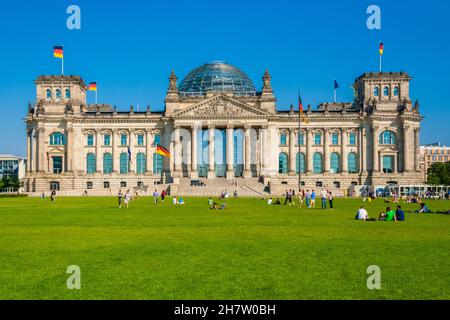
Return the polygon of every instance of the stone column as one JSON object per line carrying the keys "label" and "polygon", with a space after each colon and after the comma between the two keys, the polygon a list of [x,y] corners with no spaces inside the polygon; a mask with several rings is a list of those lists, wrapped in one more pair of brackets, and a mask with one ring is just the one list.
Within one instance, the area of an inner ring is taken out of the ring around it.
{"label": "stone column", "polygon": [[175,173],[177,176],[181,176],[182,170],[182,147],[180,137],[180,127],[178,126],[174,126],[174,165]]}
{"label": "stone column", "polygon": [[234,128],[232,125],[228,125],[226,131],[226,156],[227,170],[226,175],[227,179],[233,179],[235,175],[234,174]]}
{"label": "stone column", "polygon": [[372,159],[373,166],[372,170],[374,171],[372,172],[378,173],[379,171],[379,163],[378,144],[379,144],[378,137],[378,126],[374,126],[372,131],[373,139],[373,150],[372,154],[373,160]]}
{"label": "stone column", "polygon": [[326,128],[324,130],[324,158],[323,156],[324,162],[324,171],[325,173],[329,173],[330,171],[330,156],[329,147],[330,143],[329,138],[329,130],[330,129]]}
{"label": "stone column", "polygon": [[410,126],[406,125],[403,132],[404,136],[403,141],[403,164],[404,172],[412,172],[413,160],[411,157],[411,153],[414,148],[413,142],[410,139]]}
{"label": "stone column", "polygon": [[48,161],[45,148],[45,135],[46,133],[45,128],[41,127],[39,128],[38,129],[38,150],[36,150],[37,154],[38,164],[38,171],[41,172],[47,172],[48,168]]}
{"label": "stone column", "polygon": [[112,130],[112,150],[113,156],[113,172],[116,173],[120,173],[120,155],[119,150],[120,140],[119,133],[117,129]]}
{"label": "stone column", "polygon": [[415,142],[414,149],[415,160],[414,163],[414,169],[416,172],[420,172],[420,146],[419,142],[420,138],[420,128],[414,128],[415,139],[414,144]]}
{"label": "stone column", "polygon": [[152,152],[151,148],[152,142],[152,135],[150,130],[146,130],[146,172],[147,174],[151,174],[152,172]]}
{"label": "stone column", "polygon": [[361,171],[363,173],[367,172],[367,157],[366,152],[367,148],[366,139],[365,129],[364,127],[360,127],[359,130],[360,142],[360,151],[361,167],[360,165]]}
{"label": "stone column", "polygon": [[313,171],[313,154],[312,150],[313,134],[312,130],[308,128],[306,132],[307,144],[306,152],[307,156],[307,173],[312,173]]}
{"label": "stone column", "polygon": [[243,177],[246,178],[250,178],[252,177],[251,166],[251,126],[248,125],[244,127],[245,131],[244,132],[244,170]]}
{"label": "stone column", "polygon": [[74,130],[72,127],[68,127],[66,131],[66,172],[72,172],[73,170],[73,138]]}
{"label": "stone column", "polygon": [[197,128],[194,124],[192,127],[191,125],[191,169],[190,176],[193,180],[194,179],[198,178],[198,173],[197,166],[198,162],[197,158],[198,154],[198,132]]}
{"label": "stone column", "polygon": [[289,131],[289,175],[295,175],[296,173],[295,167],[296,163],[295,143],[295,132],[293,128],[292,127]]}
{"label": "stone column", "polygon": [[267,126],[263,126],[258,130],[260,130],[261,148],[261,173],[259,174],[266,175],[266,170],[268,166],[267,167],[266,160],[267,156],[266,152],[267,148],[271,148],[268,146],[267,131]]}
{"label": "stone column", "polygon": [[208,155],[209,168],[208,175],[208,179],[212,179],[215,178],[215,160],[214,156],[215,146],[215,137],[214,135],[215,131],[215,127],[213,126],[209,126],[208,129],[208,136],[209,140]]}
{"label": "stone column", "polygon": [[37,167],[37,146],[36,135],[36,131],[35,129],[31,129],[31,170],[32,172],[36,172],[38,170]]}
{"label": "stone column", "polygon": [[27,164],[26,168],[27,172],[31,172],[31,161],[32,163],[31,154],[31,144],[32,130],[28,128],[27,129],[26,133],[27,135]]}
{"label": "stone column", "polygon": [[348,169],[348,163],[347,144],[347,136],[348,134],[346,129],[341,129],[341,158],[342,164],[341,162],[342,173],[347,173]]}
{"label": "stone column", "polygon": [[102,173],[102,163],[101,144],[102,144],[101,139],[101,131],[98,129],[94,131],[96,132],[95,138],[95,142],[96,166],[96,172],[98,173]]}

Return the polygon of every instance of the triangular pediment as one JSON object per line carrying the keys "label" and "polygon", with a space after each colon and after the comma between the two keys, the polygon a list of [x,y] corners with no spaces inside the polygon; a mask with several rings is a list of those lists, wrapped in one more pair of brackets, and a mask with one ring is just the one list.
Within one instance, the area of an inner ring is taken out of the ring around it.
{"label": "triangular pediment", "polygon": [[194,105],[175,112],[171,117],[178,118],[197,118],[220,119],[224,118],[228,119],[233,118],[266,118],[270,116],[270,114],[263,110],[254,107],[225,95],[219,94],[195,104]]}

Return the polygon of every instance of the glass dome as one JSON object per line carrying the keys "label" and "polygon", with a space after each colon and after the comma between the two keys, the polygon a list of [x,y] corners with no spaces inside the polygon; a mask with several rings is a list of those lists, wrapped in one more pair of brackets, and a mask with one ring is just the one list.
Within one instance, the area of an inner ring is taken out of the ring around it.
{"label": "glass dome", "polygon": [[221,61],[212,61],[214,62],[207,63],[189,72],[185,78],[181,82],[179,86],[179,92],[183,95],[192,96],[199,95],[203,95],[207,92],[221,92],[225,91],[232,92],[236,95],[244,96],[245,95],[252,96],[256,95],[256,90],[252,82],[248,76],[239,69]]}

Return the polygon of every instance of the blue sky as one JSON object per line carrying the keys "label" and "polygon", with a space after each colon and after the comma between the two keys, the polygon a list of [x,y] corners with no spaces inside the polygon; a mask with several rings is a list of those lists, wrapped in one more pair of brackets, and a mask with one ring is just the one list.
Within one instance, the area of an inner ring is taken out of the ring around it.
{"label": "blue sky", "polygon": [[[162,109],[170,71],[174,69],[180,80],[190,70],[210,60],[223,60],[240,68],[250,76],[257,88],[261,88],[261,78],[266,68],[270,71],[279,109],[288,108],[291,103],[296,103],[298,89],[302,90],[303,103],[316,106],[319,102],[333,100],[333,78],[339,81],[338,100],[349,101],[353,98],[350,85],[359,74],[378,70],[378,44],[381,39],[385,44],[384,71],[406,71],[414,77],[411,87],[412,100],[419,99],[424,117],[421,143],[441,142],[450,145],[449,107],[450,69],[450,28],[447,20],[450,10],[450,2],[441,0],[417,1],[342,0],[338,1],[248,1],[244,0],[210,1],[91,1],[78,0],[64,1],[17,1],[2,2],[0,9],[0,37],[2,45],[0,52],[0,153],[25,154],[25,127],[22,120],[26,112],[28,102],[35,99],[34,79],[41,74],[59,74],[60,62],[52,57],[52,45],[63,44],[65,51],[65,74],[79,74],[87,81],[98,81],[99,102],[114,104],[121,109],[129,108],[130,104],[145,106],[149,103],[155,111]],[[366,9],[371,3],[381,6],[382,30],[368,30],[366,26]],[[81,30],[67,30],[66,25],[66,7],[75,3],[81,7]],[[88,102],[94,102],[91,94]]]}

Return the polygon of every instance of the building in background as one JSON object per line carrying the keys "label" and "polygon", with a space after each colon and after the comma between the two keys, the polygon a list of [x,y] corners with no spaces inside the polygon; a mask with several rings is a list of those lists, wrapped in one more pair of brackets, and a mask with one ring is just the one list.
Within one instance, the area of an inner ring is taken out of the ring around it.
{"label": "building in background", "polygon": [[0,180],[4,177],[17,179],[21,180],[25,177],[26,171],[26,167],[27,159],[25,158],[9,154],[0,154]]}
{"label": "building in background", "polygon": [[[43,192],[57,190],[79,194],[86,190],[92,190],[98,193],[156,185],[170,186],[172,191],[192,194],[189,188],[193,180],[204,180],[208,186],[205,192],[217,193],[214,187],[227,186],[234,180],[240,187],[239,192],[248,192],[280,194],[287,188],[298,188],[300,174],[303,188],[326,188],[338,191],[357,186],[377,187],[422,184],[423,176],[419,166],[419,134],[422,117],[419,112],[419,104],[411,101],[409,87],[411,77],[405,72],[364,73],[354,81],[355,98],[352,102],[336,103],[321,103],[317,108],[305,107],[305,115],[309,121],[300,125],[298,108],[282,111],[278,110],[268,71],[262,76],[263,86],[258,92],[251,79],[239,69],[226,63],[215,61],[193,69],[178,85],[175,73],[170,74],[164,112],[138,111],[132,107],[124,113],[109,105],[86,105],[86,83],[78,76],[41,76],[36,79],[36,102],[29,106],[26,118],[27,150],[28,161],[25,188],[28,192]],[[171,157],[163,157],[155,151],[158,145],[170,151]]]}
{"label": "building in background", "polygon": [[430,168],[433,163],[440,162],[446,162],[450,161],[450,147],[448,147],[439,143],[435,143],[431,144],[428,144],[420,147],[420,158],[421,164],[420,164],[423,175],[423,179],[426,183],[428,177],[427,176],[428,168]]}

